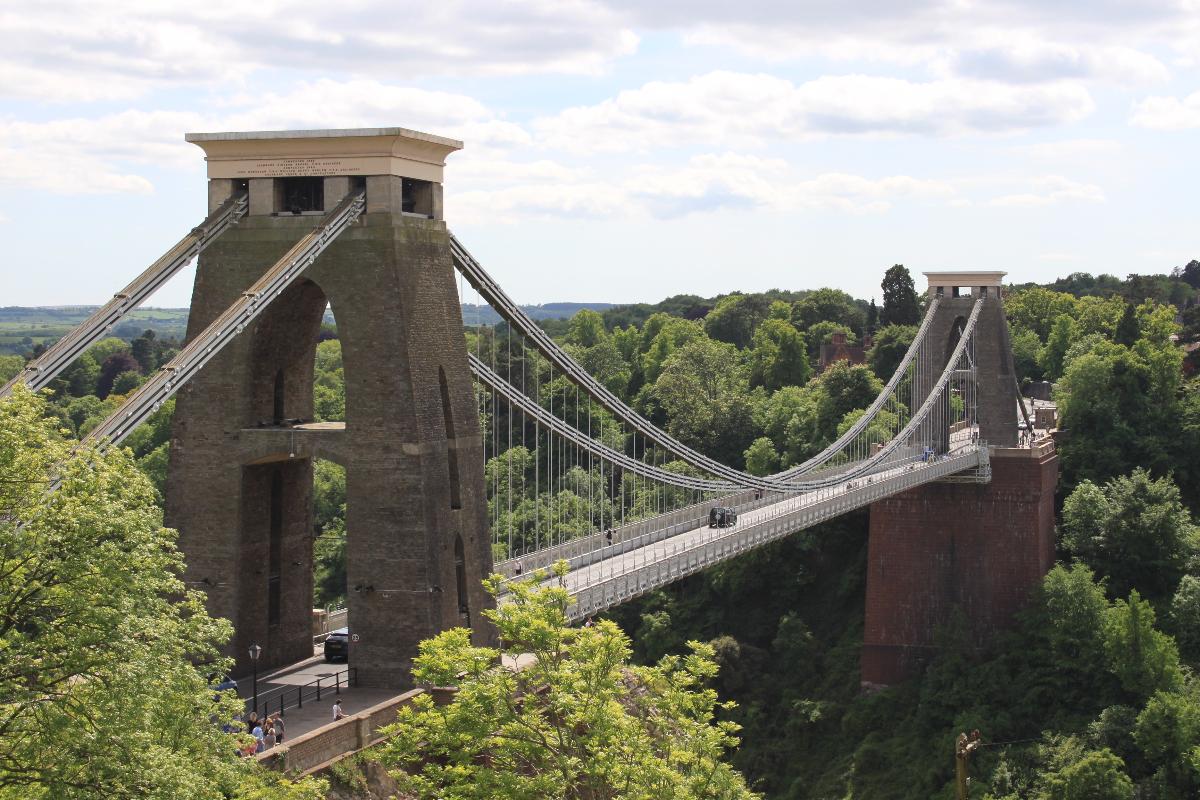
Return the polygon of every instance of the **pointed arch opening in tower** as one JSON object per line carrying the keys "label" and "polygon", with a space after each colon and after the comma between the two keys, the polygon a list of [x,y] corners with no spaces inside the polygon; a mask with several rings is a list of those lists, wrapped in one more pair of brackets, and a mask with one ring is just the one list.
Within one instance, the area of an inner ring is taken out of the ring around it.
{"label": "pointed arch opening in tower", "polygon": [[439,366],[439,378],[441,398],[443,409],[445,430],[447,445],[447,455],[451,501],[451,509],[462,509],[459,469],[453,415],[445,372],[443,368]]}

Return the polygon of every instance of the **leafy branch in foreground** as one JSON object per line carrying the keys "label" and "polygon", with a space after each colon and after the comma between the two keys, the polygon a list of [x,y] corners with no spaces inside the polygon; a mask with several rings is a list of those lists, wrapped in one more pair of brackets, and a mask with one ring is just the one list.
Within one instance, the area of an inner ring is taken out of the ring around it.
{"label": "leafy branch in foreground", "polygon": [[[402,710],[379,754],[403,787],[423,798],[588,798],[725,798],[754,799],[741,775],[721,760],[726,750],[737,745],[737,725],[714,717],[726,707],[706,684],[718,673],[711,646],[691,641],[689,655],[665,657],[654,666],[631,666],[629,638],[610,620],[575,629],[567,620],[568,593],[539,574],[525,581],[507,583],[505,602],[487,613],[503,644],[498,648],[472,646],[468,629],[451,629],[423,643],[412,674],[422,684],[459,687],[451,704],[439,706],[426,694]],[[484,583],[498,597],[503,579],[495,574]],[[554,572],[563,574],[567,565],[559,563]]]}
{"label": "leafy branch in foreground", "polygon": [[[217,649],[230,635],[229,623],[207,615],[202,594],[188,589],[180,579],[184,566],[172,530],[163,527],[155,491],[126,449],[79,449],[45,418],[45,400],[22,387],[0,403],[0,799],[165,798],[216,799],[265,797],[312,800],[324,795],[321,781],[292,784],[235,757],[237,735],[222,730],[243,705],[231,693],[213,694],[208,678],[229,668]],[[52,496],[46,490],[53,476],[61,477],[62,485]]]}

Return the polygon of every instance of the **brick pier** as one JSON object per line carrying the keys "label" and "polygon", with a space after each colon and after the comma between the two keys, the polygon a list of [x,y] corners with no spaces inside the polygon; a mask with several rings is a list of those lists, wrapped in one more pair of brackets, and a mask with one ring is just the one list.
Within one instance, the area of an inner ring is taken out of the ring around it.
{"label": "brick pier", "polygon": [[992,479],[988,484],[934,483],[877,502],[871,505],[864,641],[861,660],[861,679],[864,686],[890,685],[917,674],[933,652],[935,628],[947,621],[956,606],[966,615],[975,644],[983,646],[996,631],[1007,627],[1054,562],[1054,498],[1058,461],[1052,442],[1047,440],[1032,449],[994,448],[991,455]]}

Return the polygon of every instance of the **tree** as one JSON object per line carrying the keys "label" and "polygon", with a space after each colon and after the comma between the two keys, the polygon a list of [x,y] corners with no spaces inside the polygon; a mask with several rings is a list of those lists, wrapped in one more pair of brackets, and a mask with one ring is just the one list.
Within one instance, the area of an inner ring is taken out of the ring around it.
{"label": "tree", "polygon": [[1057,317],[1054,322],[1044,346],[1041,350],[1039,360],[1047,378],[1052,381],[1062,377],[1069,348],[1076,341],[1077,333],[1074,321],[1071,317],[1064,314]]}
{"label": "tree", "polygon": [[[163,527],[153,488],[137,469],[126,449],[73,449],[44,417],[45,401],[21,387],[0,405],[0,527],[0,699],[0,798],[7,800],[81,800],[99,797],[221,798],[250,796],[268,783],[275,784],[278,797],[315,797],[322,784],[310,782],[295,790],[235,758],[236,734],[223,732],[221,723],[230,721],[243,704],[229,693],[214,697],[208,676],[223,674],[230,664],[216,650],[230,635],[229,623],[208,617],[202,595],[181,582],[182,562],[171,531]],[[49,496],[44,487],[54,474],[62,480],[58,491]]]}
{"label": "tree", "polygon": [[891,378],[915,337],[917,328],[911,325],[897,325],[893,324],[881,328],[874,338],[873,344],[867,355],[867,362],[876,376],[885,381]]}
{"label": "tree", "polygon": [[1107,579],[1113,596],[1123,596],[1136,588],[1155,600],[1168,598],[1175,589],[1189,560],[1197,550],[1197,532],[1171,478],[1153,479],[1146,470],[1138,468],[1129,475],[1112,479],[1101,488],[1089,481],[1082,481],[1064,503],[1062,519],[1063,544]]}
{"label": "tree", "polygon": [[142,335],[131,342],[130,349],[131,354],[138,363],[143,374],[148,374],[158,367],[158,356],[160,347],[153,330],[146,330]]}
{"label": "tree", "polygon": [[1154,628],[1154,611],[1150,604],[1141,599],[1136,590],[1131,592],[1128,601],[1118,600],[1106,611],[1104,625],[1104,644],[1110,668],[1126,691],[1139,698],[1147,697],[1157,691],[1173,689],[1181,681],[1177,648],[1172,638]]}
{"label": "tree", "polygon": [[[705,335],[703,330],[698,323],[667,316],[663,314],[656,314],[648,320],[643,332],[643,340],[642,373],[645,383],[652,384],[657,380],[665,362],[675,351],[689,342]],[[653,330],[655,335],[646,338]]]}
{"label": "tree", "polygon": [[1037,286],[1034,286],[1009,293],[1004,300],[1005,312],[1011,322],[1025,329],[1034,331],[1044,342],[1054,321],[1061,315],[1073,316],[1076,300],[1071,295],[1061,292],[1057,292]]}
{"label": "tree", "polygon": [[807,334],[809,329],[821,322],[835,323],[858,333],[864,330],[866,315],[850,295],[840,290],[823,288],[809,293],[793,304],[791,322],[799,330]]}
{"label": "tree", "polygon": [[882,390],[883,385],[865,365],[852,365],[844,361],[839,361],[829,367],[821,377],[815,422],[817,436],[824,441],[833,441],[839,424],[848,413],[868,407]]}
{"label": "tree", "polygon": [[1187,660],[1193,662],[1200,660],[1200,579],[1190,575],[1183,575],[1171,601],[1170,612],[1171,629],[1183,657]]}
{"label": "tree", "polygon": [[595,344],[587,347],[568,345],[567,350],[586,371],[602,383],[612,392],[619,396],[624,394],[631,378],[631,371],[629,365],[624,359],[612,337],[606,336],[597,340]]}
{"label": "tree", "polygon": [[114,383],[119,375],[128,372],[138,373],[139,367],[138,362],[127,352],[119,351],[109,356],[102,362],[96,384],[96,395],[102,399],[106,398],[112,391]]}
{"label": "tree", "polygon": [[[1196,789],[1198,774],[1192,761],[1195,757],[1195,749],[1200,743],[1200,706],[1193,687],[1181,692],[1161,691],[1154,694],[1138,716],[1133,733],[1134,739],[1152,765],[1157,768],[1167,783],[1178,789]],[[1182,796],[1196,796],[1190,793]]]}
{"label": "tree", "polygon": [[139,387],[143,380],[142,375],[135,371],[128,371],[118,374],[113,383],[111,393],[115,395],[127,395]]}
{"label": "tree", "polygon": [[1070,431],[1070,440],[1061,451],[1065,483],[1069,486],[1082,479],[1104,480],[1129,471],[1140,464],[1156,471],[1169,469],[1178,424],[1176,388],[1178,384],[1178,366],[1173,379],[1163,371],[1151,369],[1151,364],[1138,352],[1109,343],[1076,357],[1068,350],[1064,373],[1055,393],[1059,404],[1060,427]]}
{"label": "tree", "polygon": [[721,299],[704,319],[704,330],[711,338],[734,345],[740,349],[747,348],[758,326],[769,316],[772,302],[767,296],[760,294],[734,294]]}
{"label": "tree", "polygon": [[1010,338],[1016,376],[1018,381],[1033,380],[1040,380],[1045,376],[1039,361],[1042,348],[1041,343],[1034,332],[1012,326]]}
{"label": "tree", "polygon": [[1134,796],[1134,785],[1125,771],[1124,760],[1106,748],[1101,750],[1087,752],[1080,758],[1043,776],[1039,797],[1045,800],[1131,800]]}
{"label": "tree", "polygon": [[566,343],[583,348],[589,348],[608,338],[603,318],[598,312],[588,309],[582,309],[571,318],[568,327],[568,332],[565,338]]}
{"label": "tree", "polygon": [[0,385],[5,384],[19,373],[24,367],[24,359],[17,355],[0,355]]}
{"label": "tree", "polygon": [[920,306],[912,277],[907,268],[900,264],[895,264],[887,270],[881,284],[883,295],[883,305],[879,321],[884,325],[916,325],[920,320]]}
{"label": "tree", "polygon": [[726,464],[740,465],[744,453],[754,439],[753,408],[744,367],[738,363],[737,349],[730,345],[701,336],[680,347],[665,363],[654,387],[657,398],[668,417],[667,431],[688,445]]}
{"label": "tree", "polygon": [[[425,694],[400,711],[398,722],[386,729],[391,738],[379,748],[382,759],[404,789],[422,798],[657,798],[753,798],[741,776],[721,760],[725,750],[737,744],[735,724],[713,721],[716,710],[725,707],[706,684],[717,675],[712,646],[691,642],[687,656],[666,656],[654,666],[631,666],[629,638],[612,622],[604,619],[591,626],[571,627],[565,615],[569,600],[565,589],[532,581],[509,583],[510,601],[484,613],[495,625],[504,649],[472,646],[468,629],[451,629],[422,644],[412,672],[417,684],[458,686],[452,703],[439,707]],[[485,583],[490,593],[499,594],[503,580],[495,575]],[[519,656],[528,665],[516,671],[505,664]],[[560,562],[555,572],[565,575],[566,565]]]}
{"label": "tree", "polygon": [[1138,339],[1140,333],[1136,309],[1133,304],[1126,304],[1124,310],[1115,330],[1114,337],[1114,342],[1131,348]]}
{"label": "tree", "polygon": [[760,437],[754,441],[745,453],[746,468],[749,473],[759,476],[767,476],[772,474],[778,469],[779,457],[771,440],[766,437]]}
{"label": "tree", "polygon": [[1200,261],[1193,259],[1186,265],[1180,269],[1180,278],[1187,284],[1194,289],[1200,289]]}
{"label": "tree", "polygon": [[753,337],[753,347],[750,359],[751,370],[750,381],[752,386],[762,386],[771,391],[790,385],[804,385],[811,376],[804,336],[787,321],[778,319],[768,319],[759,326]]}

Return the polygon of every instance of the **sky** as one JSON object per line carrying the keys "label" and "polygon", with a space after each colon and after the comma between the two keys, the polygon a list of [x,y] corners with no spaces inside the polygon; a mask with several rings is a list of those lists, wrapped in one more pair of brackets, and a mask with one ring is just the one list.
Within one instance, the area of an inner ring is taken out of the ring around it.
{"label": "sky", "polygon": [[[1162,273],[1200,256],[1200,0],[817,0],[487,0],[295,2],[291,0],[113,0],[85,2],[0,0],[0,305],[101,304],[203,218],[206,208],[203,153],[183,140],[184,132],[399,126],[462,139],[466,147],[447,159],[444,212],[449,226],[517,302],[654,302],[672,294],[836,287],[863,298],[879,297],[885,268],[901,262],[914,272],[950,269],[1006,270],[1010,282],[1047,281],[1072,272]],[[150,306],[186,306],[194,273],[187,269],[151,299]]]}

